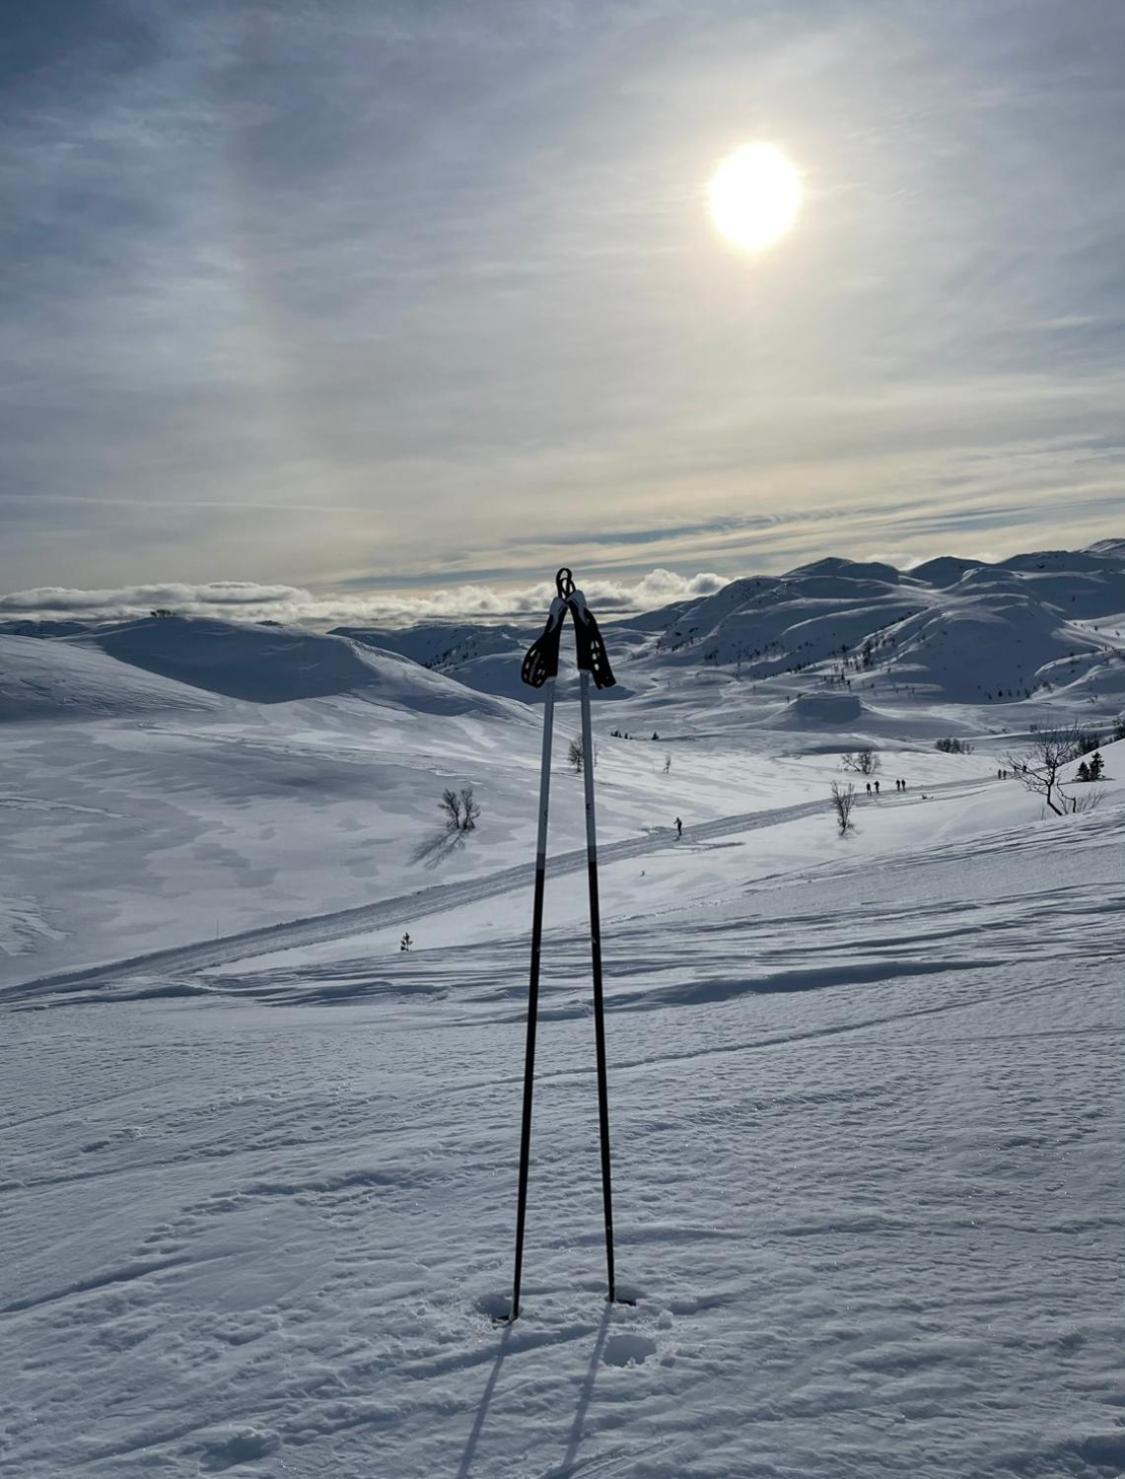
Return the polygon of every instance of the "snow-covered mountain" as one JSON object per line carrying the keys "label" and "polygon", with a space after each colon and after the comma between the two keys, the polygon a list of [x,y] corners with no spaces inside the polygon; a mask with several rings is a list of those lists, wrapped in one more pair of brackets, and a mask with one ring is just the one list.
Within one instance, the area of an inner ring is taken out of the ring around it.
{"label": "snow-covered mountain", "polygon": [[[774,679],[786,690],[793,682],[866,694],[911,696],[944,703],[1001,704],[1068,690],[1071,698],[1117,712],[1125,687],[1125,541],[1106,540],[1088,550],[1031,552],[998,563],[942,557],[903,572],[886,563],[824,558],[781,575],[739,578],[706,598],[605,624],[628,694],[674,689],[699,674],[722,674],[767,693]],[[349,637],[391,647],[482,691],[532,699],[518,684],[518,660],[534,629],[463,624],[419,627],[401,633],[348,631]]]}
{"label": "snow-covered mountain", "polygon": [[904,574],[887,565],[826,558],[777,578],[738,581],[682,612],[633,656],[646,667],[673,663],[682,667],[732,669],[750,680],[800,672],[808,681],[869,691],[901,689],[957,702],[993,702],[1084,680],[1088,689],[1121,690],[1110,670],[1125,661],[1111,621],[1125,613],[1125,557],[1111,551],[1101,554],[1079,551],[1023,555],[993,566],[978,562],[938,560]]}
{"label": "snow-covered mountain", "polygon": [[[850,692],[868,704],[888,701],[992,707],[1060,702],[1114,717],[1125,698],[1125,540],[1104,540],[1086,550],[1030,552],[993,564],[944,556],[903,572],[886,563],[824,558],[779,575],[738,578],[708,597],[604,623],[620,684],[609,696],[618,703],[635,697],[646,713],[680,704],[685,695],[728,713],[732,702],[789,702],[802,692]],[[529,623],[431,622],[403,629],[339,628],[326,635],[293,628],[166,617],[103,625],[18,623],[20,632],[54,638],[54,674],[35,677],[26,652],[0,666],[0,716],[81,710],[82,701],[66,696],[68,682],[91,694],[101,686],[100,710],[205,704],[198,692],[260,704],[345,695],[439,712],[505,712],[506,700],[538,701],[519,681],[520,659],[539,627]],[[130,670],[117,688],[94,663],[82,677],[80,652],[114,657]],[[137,681],[137,669],[193,690],[192,694]],[[573,697],[576,676],[564,657],[560,691]],[[1004,707],[1005,720],[1021,718]]]}

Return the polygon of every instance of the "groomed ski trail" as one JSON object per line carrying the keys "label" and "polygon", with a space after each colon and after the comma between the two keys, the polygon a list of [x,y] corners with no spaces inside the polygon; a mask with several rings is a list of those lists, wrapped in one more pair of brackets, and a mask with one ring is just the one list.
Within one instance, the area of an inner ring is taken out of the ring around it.
{"label": "groomed ski trail", "polygon": [[[151,976],[152,972],[189,974],[231,964],[251,956],[319,944],[376,929],[412,924],[415,920],[533,884],[534,864],[530,862],[490,873],[482,878],[426,888],[338,911],[301,917],[210,939],[35,978],[0,989],[0,1002],[8,1003]],[[784,807],[733,814],[685,829],[682,839],[676,839],[672,826],[599,847],[600,862],[605,865],[736,833],[767,829],[831,810],[831,800],[817,800]],[[585,846],[548,857],[548,873],[555,877],[587,867]],[[937,783],[927,788],[925,799],[936,793],[969,795],[991,786],[991,779]],[[923,803],[923,792],[913,791],[894,800],[896,807]],[[875,805],[891,800],[892,792],[882,797],[857,793],[857,803]]]}

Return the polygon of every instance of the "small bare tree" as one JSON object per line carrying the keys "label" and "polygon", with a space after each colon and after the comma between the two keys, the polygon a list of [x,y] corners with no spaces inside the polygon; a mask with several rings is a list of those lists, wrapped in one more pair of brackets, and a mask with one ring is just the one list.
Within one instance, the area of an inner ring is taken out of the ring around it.
{"label": "small bare tree", "polygon": [[1079,735],[1074,726],[1038,732],[1035,736],[1032,748],[1022,757],[1008,756],[1007,761],[1015,775],[1028,790],[1043,797],[1051,811],[1060,816],[1074,812],[1073,800],[1063,789],[1061,775],[1063,768],[1081,752]]}
{"label": "small bare tree", "polygon": [[844,769],[867,776],[873,775],[882,767],[879,757],[870,747],[854,752],[846,752],[840,757]]}
{"label": "small bare tree", "polygon": [[665,756],[663,768],[663,774],[668,775],[671,770],[671,754]]}
{"label": "small bare tree", "polygon": [[473,788],[465,785],[459,793],[449,787],[443,792],[440,808],[445,815],[446,829],[451,832],[466,832],[474,830],[481,811],[479,804],[475,802]]}
{"label": "small bare tree", "polygon": [[464,833],[475,829],[476,823],[481,813],[480,805],[475,802],[472,786],[465,786],[460,793],[460,801],[462,814],[461,829]]}
{"label": "small bare tree", "polygon": [[837,823],[840,835],[844,837],[851,827],[850,816],[855,800],[855,790],[853,785],[849,783],[842,787],[834,780],[831,784],[831,793]]}
{"label": "small bare tree", "polygon": [[450,831],[457,831],[462,829],[461,797],[452,788],[447,788],[443,792],[440,808],[445,816],[446,827]]}
{"label": "small bare tree", "polygon": [[567,754],[568,762],[578,774],[582,773],[584,762],[584,750],[582,740],[574,737],[569,743]]}

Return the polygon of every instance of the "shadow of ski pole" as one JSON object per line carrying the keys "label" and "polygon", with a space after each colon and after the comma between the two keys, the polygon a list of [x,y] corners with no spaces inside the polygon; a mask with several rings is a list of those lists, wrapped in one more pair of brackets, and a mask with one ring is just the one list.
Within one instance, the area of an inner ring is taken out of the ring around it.
{"label": "shadow of ski pole", "polygon": [[570,1474],[583,1437],[586,1417],[595,1386],[597,1371],[603,1352],[613,1307],[607,1303],[597,1330],[593,1348],[583,1381],[578,1404],[567,1442],[567,1447],[560,1468],[551,1472],[560,1479]]}
{"label": "shadow of ski pole", "polygon": [[455,1479],[465,1479],[469,1476],[479,1442],[493,1397],[502,1365],[507,1354],[512,1331],[510,1326],[504,1329],[492,1368],[478,1407],[473,1426],[465,1445]]}

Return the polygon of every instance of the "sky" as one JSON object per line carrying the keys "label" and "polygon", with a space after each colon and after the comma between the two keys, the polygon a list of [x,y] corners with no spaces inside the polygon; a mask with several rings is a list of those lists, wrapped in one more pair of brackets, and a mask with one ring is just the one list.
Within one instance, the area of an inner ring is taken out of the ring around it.
{"label": "sky", "polygon": [[[275,3],[43,0],[8,15],[0,96],[0,594],[53,590],[63,611],[89,591],[108,609],[137,589],[295,589],[319,600],[431,611],[461,602],[500,608],[565,562],[589,583],[668,598],[830,554],[908,564],[945,552],[989,558],[1125,534],[1125,6],[1118,0],[363,0]],[[806,195],[795,228],[768,252],[747,255],[720,238],[706,212],[706,181],[729,151],[756,139],[778,144],[801,172]]]}

